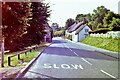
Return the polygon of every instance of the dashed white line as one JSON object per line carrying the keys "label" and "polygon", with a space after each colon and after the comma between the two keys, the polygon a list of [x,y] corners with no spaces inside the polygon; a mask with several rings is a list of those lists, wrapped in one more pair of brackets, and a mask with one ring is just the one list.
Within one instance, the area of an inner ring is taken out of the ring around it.
{"label": "dashed white line", "polygon": [[85,59],[83,58],[81,58],[81,59],[90,65],[93,65]]}
{"label": "dashed white line", "polygon": [[100,71],[109,76],[113,78],[118,79],[112,75],[108,73],[103,70],[100,70]]}
{"label": "dashed white line", "polygon": [[63,44],[64,46],[69,49],[69,48],[64,42]]}
{"label": "dashed white line", "polygon": [[77,56],[80,56],[75,52],[73,53]]}
{"label": "dashed white line", "polygon": [[74,51],[73,50],[69,48],[70,51]]}
{"label": "dashed white line", "polygon": [[77,56],[80,56],[78,54],[71,49],[66,45],[64,44],[66,47],[67,48]]}

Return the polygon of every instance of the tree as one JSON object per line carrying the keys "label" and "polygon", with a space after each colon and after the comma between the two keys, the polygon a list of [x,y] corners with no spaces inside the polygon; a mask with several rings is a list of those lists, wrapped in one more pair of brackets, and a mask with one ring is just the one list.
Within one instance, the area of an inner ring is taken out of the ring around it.
{"label": "tree", "polygon": [[112,24],[109,24],[111,30],[116,31],[120,31],[120,19],[117,19],[113,17],[111,23]]}
{"label": "tree", "polygon": [[117,30],[118,29],[119,30],[118,24],[119,25],[118,23],[120,18],[120,14],[116,14],[103,6],[99,6],[95,9],[94,9],[92,14],[88,13],[89,14],[78,14],[76,17],[76,21],[81,22],[83,19],[84,18],[88,21],[88,25],[93,29],[91,30],[96,30],[94,31],[98,30],[102,29],[102,30],[106,29],[104,30],[109,30],[109,29],[113,30]]}
{"label": "tree", "polygon": [[105,28],[109,28],[109,24],[111,23],[112,19],[112,18],[114,15],[114,13],[109,11],[108,14],[107,13],[103,20],[103,25]]}
{"label": "tree", "polygon": [[30,25],[28,22],[31,18],[32,15],[30,5],[31,7],[31,3],[29,2],[5,2],[7,3],[2,3],[2,27],[3,25],[2,33],[5,40],[5,47],[8,49],[13,50],[11,51],[18,50],[19,48],[17,41],[21,38],[23,34],[25,34],[27,27],[31,26]]}
{"label": "tree", "polygon": [[91,14],[89,13],[87,14],[78,14],[76,17],[76,21],[80,22],[85,18],[88,22],[91,21]]}
{"label": "tree", "polygon": [[32,21],[31,19],[30,24],[31,26],[27,28],[27,34],[26,34],[23,36],[28,38],[26,39],[22,38],[23,40],[23,41],[31,43],[27,45],[37,44],[41,44],[40,43],[43,39],[45,34],[44,30],[45,28],[45,24],[47,24],[48,19],[47,19],[50,15],[50,13],[49,6],[50,8],[49,4],[46,4],[42,2],[32,2],[31,6],[33,15],[32,17]]}
{"label": "tree", "polygon": [[79,22],[81,22],[83,20],[84,14],[79,14],[77,15],[75,20]]}
{"label": "tree", "polygon": [[48,20],[48,18],[50,15],[49,4],[46,4],[41,1],[42,2],[10,2],[2,3],[2,12],[3,16],[2,14],[3,31],[3,36],[5,39],[5,47],[10,50],[13,51],[20,50],[20,48],[23,48],[29,46],[29,45],[40,44],[40,41],[42,41],[44,37],[45,33],[44,30]]}
{"label": "tree", "polygon": [[71,18],[70,18],[68,19],[67,20],[65,26],[66,29],[75,23],[75,20]]}

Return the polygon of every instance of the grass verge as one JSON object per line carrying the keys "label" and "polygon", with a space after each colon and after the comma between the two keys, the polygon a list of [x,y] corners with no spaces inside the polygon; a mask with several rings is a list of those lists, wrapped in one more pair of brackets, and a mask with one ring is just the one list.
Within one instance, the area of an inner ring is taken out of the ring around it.
{"label": "grass verge", "polygon": [[[27,56],[25,54],[21,54],[20,57],[22,59],[18,60],[17,57],[19,56],[12,57],[11,60],[11,64],[13,67],[16,66],[26,66],[28,62],[30,62],[33,58],[37,57],[40,52],[46,47],[50,44],[48,43],[44,43],[46,44],[42,44],[38,49],[31,52],[29,52],[28,51]],[[19,52],[15,52],[13,53],[9,53],[4,55],[4,67],[8,67],[8,56],[10,56]],[[25,65],[25,63],[26,63],[26,64]]]}
{"label": "grass verge", "polygon": [[118,41],[120,41],[120,39],[104,38],[94,37],[87,37],[86,39],[81,42],[85,44],[86,44],[100,48],[101,48],[115,52],[118,52],[119,48]]}
{"label": "grass verge", "polygon": [[5,61],[4,66],[6,67],[1,68],[0,66],[0,80],[3,76],[9,79],[9,78],[13,78],[11,79],[15,78],[15,77],[21,69],[23,69],[27,64],[28,63],[34,58],[36,58],[40,52],[41,52],[49,45],[51,44],[49,43],[44,43],[40,46],[38,46],[40,47],[35,50],[31,52],[29,52],[27,56],[24,54],[19,55],[21,56],[21,60],[19,60],[18,61],[17,56],[12,58],[11,61],[12,59],[11,64],[13,66],[8,66],[8,56],[18,53],[18,52],[11,53],[7,54],[5,54],[4,59],[5,59],[4,63]]}

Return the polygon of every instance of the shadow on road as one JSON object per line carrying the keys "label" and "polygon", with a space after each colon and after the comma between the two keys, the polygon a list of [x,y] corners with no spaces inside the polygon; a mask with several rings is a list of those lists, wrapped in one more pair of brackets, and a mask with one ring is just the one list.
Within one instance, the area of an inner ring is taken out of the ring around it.
{"label": "shadow on road", "polygon": [[[75,48],[70,48],[69,49],[64,47],[50,47],[51,46],[48,47],[44,50],[44,53],[47,53],[47,54],[52,54],[52,55],[62,55],[62,56],[74,56],[74,57],[82,57],[82,58],[92,58],[92,59],[110,60],[110,61],[117,61],[117,59],[115,59],[108,56],[104,55],[98,52],[94,52],[94,51],[87,51],[87,50],[83,50],[83,49],[75,49]],[[80,56],[76,56],[76,54]],[[70,50],[70,49],[72,49]],[[74,52],[76,52],[74,53]],[[75,54],[75,53],[77,53]],[[71,50],[72,50],[72,51]]]}
{"label": "shadow on road", "polygon": [[55,40],[54,41],[53,39],[52,44],[56,44],[67,43],[65,41]]}

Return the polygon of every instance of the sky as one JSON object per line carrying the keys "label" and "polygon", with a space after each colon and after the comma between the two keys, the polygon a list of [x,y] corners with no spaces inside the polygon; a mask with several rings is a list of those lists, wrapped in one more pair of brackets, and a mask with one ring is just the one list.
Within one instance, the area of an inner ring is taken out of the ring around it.
{"label": "sky", "polygon": [[52,10],[51,15],[49,19],[50,20],[49,22],[50,26],[52,23],[58,23],[60,27],[61,26],[64,26],[67,19],[71,18],[75,19],[76,15],[78,14],[82,14],[93,13],[93,10],[97,8],[97,7],[102,5],[106,7],[106,8],[111,10],[112,11],[116,13],[118,13],[118,3],[120,0],[45,0],[46,3],[49,3],[50,7],[51,5],[50,9]]}

